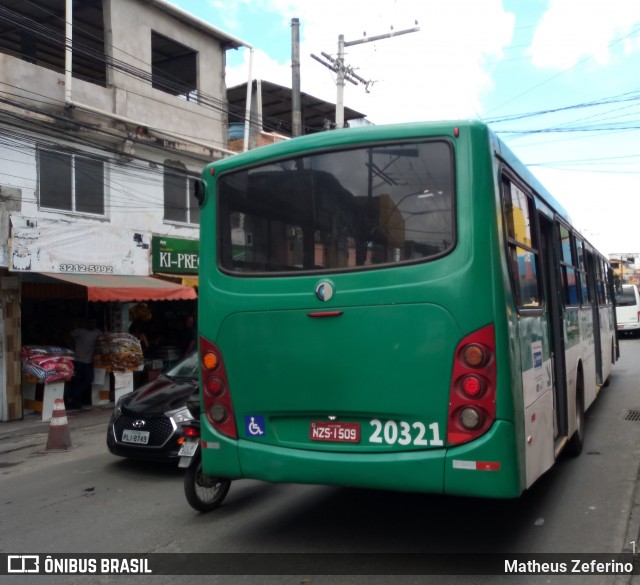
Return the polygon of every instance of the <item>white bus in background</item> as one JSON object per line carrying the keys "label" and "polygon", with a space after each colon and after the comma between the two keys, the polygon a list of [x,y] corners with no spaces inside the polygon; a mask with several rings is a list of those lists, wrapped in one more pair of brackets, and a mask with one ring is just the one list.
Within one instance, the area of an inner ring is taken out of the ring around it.
{"label": "white bus in background", "polygon": [[637,286],[629,284],[630,285],[622,285],[616,289],[616,312],[617,328],[619,332],[629,332],[633,333],[640,332],[640,296]]}

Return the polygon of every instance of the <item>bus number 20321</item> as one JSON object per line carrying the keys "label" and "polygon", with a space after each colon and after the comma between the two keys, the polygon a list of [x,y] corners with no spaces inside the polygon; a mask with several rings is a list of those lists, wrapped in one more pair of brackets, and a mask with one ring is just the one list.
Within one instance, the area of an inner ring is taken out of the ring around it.
{"label": "bus number 20321", "polygon": [[384,422],[378,419],[372,419],[369,424],[373,427],[373,431],[369,438],[369,443],[379,444],[384,443],[391,445],[397,444],[405,446],[412,444],[418,446],[443,446],[443,441],[440,436],[439,426],[437,422],[432,423],[427,426],[421,422],[416,422],[410,423],[403,421],[388,420]]}

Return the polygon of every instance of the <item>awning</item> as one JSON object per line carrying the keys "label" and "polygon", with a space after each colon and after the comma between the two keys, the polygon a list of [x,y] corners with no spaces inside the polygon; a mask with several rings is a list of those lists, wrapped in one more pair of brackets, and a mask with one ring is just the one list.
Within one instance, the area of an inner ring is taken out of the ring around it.
{"label": "awning", "polygon": [[67,274],[49,273],[42,276],[84,287],[86,290],[87,300],[109,302],[109,301],[130,302],[162,300],[193,300],[198,298],[194,288],[146,276],[104,275],[100,274]]}

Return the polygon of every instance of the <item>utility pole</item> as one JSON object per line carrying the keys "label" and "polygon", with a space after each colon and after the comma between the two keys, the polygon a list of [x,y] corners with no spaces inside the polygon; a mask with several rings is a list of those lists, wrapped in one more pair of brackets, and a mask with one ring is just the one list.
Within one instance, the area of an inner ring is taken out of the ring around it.
{"label": "utility pole", "polygon": [[337,91],[335,120],[336,128],[344,128],[344,94],[345,80],[355,85],[361,83],[365,85],[366,92],[373,81],[364,79],[355,74],[351,66],[346,66],[344,60],[346,47],[376,41],[414,32],[418,32],[420,29],[416,20],[416,26],[410,29],[406,29],[399,31],[394,31],[392,26],[392,32],[371,37],[367,37],[365,32],[362,39],[351,41],[344,41],[344,35],[340,34],[338,40],[338,53],[335,59],[326,53],[321,53],[324,60],[311,53],[311,57],[323,65],[336,73],[336,81]]}
{"label": "utility pole", "polygon": [[294,137],[302,135],[301,93],[300,84],[300,51],[299,28],[299,18],[292,18],[291,22],[292,30],[292,136]]}

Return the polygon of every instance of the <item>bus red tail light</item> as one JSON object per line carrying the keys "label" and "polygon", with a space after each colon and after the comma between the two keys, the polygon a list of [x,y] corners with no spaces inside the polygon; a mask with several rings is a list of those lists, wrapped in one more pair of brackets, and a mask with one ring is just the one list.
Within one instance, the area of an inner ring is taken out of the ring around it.
{"label": "bus red tail light", "polygon": [[206,383],[203,384],[203,386],[205,393],[213,397],[221,395],[224,391],[226,386],[223,380],[216,376],[212,376],[206,379]]}
{"label": "bus red tail light", "polygon": [[216,430],[226,436],[236,439],[238,435],[225,366],[219,349],[212,343],[203,337],[200,337],[200,357],[202,369],[203,401],[206,417]]}
{"label": "bus red tail light", "polygon": [[480,396],[483,390],[483,386],[482,382],[478,376],[472,375],[468,375],[463,377],[461,381],[461,388],[465,395],[471,398],[476,398]]}
{"label": "bus red tail light", "polygon": [[451,445],[462,444],[477,438],[489,429],[495,419],[495,394],[497,381],[495,351],[495,332],[492,324],[465,337],[458,345],[455,352],[450,394],[447,433],[447,442]]}

